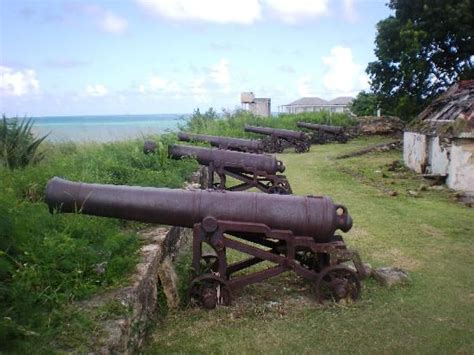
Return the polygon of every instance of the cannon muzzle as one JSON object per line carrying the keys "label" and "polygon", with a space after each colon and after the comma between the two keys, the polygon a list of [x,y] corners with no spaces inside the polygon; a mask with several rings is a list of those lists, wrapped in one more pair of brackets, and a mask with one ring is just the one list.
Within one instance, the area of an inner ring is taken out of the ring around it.
{"label": "cannon muzzle", "polygon": [[334,204],[329,197],[302,196],[269,194],[250,192],[231,192],[207,190],[186,190],[130,186],[78,183],[55,177],[47,183],[45,200],[50,210],[64,213],[79,212],[84,214],[192,228],[194,224],[200,223],[207,217],[212,217],[218,221],[227,221],[265,226],[272,230],[292,231],[293,235],[311,237],[318,242],[327,242],[338,228],[346,233],[352,226],[352,220],[344,206]]}

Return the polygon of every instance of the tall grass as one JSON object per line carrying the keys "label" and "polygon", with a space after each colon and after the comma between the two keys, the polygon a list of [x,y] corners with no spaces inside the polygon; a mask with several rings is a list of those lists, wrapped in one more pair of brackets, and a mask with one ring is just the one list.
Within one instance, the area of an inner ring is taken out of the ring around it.
{"label": "tall grass", "polygon": [[47,135],[39,138],[37,138],[33,135],[32,130],[33,123],[32,119],[19,120],[18,118],[7,118],[4,114],[2,117],[2,123],[0,126],[0,165],[12,169],[21,168],[37,162],[44,157],[38,153],[38,146],[46,139]]}
{"label": "tall grass", "polygon": [[346,114],[334,113],[330,113],[326,111],[318,112],[309,112],[297,114],[281,114],[277,116],[267,117],[258,117],[245,110],[238,110],[234,112],[224,112],[220,117],[212,108],[203,114],[197,109],[187,122],[179,127],[182,130],[197,133],[247,138],[254,138],[260,136],[255,134],[246,132],[244,130],[245,125],[254,125],[295,130],[302,130],[295,125],[299,121],[314,123],[328,124],[340,126],[349,126],[353,125],[357,122]]}
{"label": "tall grass", "polygon": [[[51,215],[43,201],[45,185],[51,177],[58,176],[75,181],[131,185],[180,187],[198,165],[192,160],[177,161],[157,156],[142,154],[143,142],[138,140],[118,143],[81,145],[72,143],[56,144],[43,143],[39,152],[45,157],[36,164],[13,170],[4,166],[0,168],[0,351],[27,352],[35,345],[37,349],[48,349],[48,342],[57,340],[79,319],[80,315],[67,313],[68,306],[71,302],[83,299],[103,289],[115,286],[123,282],[136,263],[136,252],[140,245],[135,232],[142,225],[113,219],[99,218],[77,214],[63,215]],[[167,136],[156,140],[162,145],[173,138]]]}

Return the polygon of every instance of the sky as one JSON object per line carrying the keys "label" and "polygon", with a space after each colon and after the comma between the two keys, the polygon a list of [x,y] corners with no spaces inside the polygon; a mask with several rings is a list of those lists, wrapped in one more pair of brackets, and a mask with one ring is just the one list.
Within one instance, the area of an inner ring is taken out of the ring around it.
{"label": "sky", "polygon": [[374,60],[374,44],[377,22],[392,14],[385,0],[90,0],[78,1],[56,0],[0,0],[0,111],[8,117],[15,116],[37,117],[42,116],[181,113],[190,113],[198,107],[202,112],[210,108],[232,110],[240,106],[240,92],[253,91],[256,97],[271,97],[273,111],[278,111],[278,107],[303,97],[314,96],[329,100],[339,96],[354,96],[361,90],[368,89],[369,83],[365,70],[368,63]]}

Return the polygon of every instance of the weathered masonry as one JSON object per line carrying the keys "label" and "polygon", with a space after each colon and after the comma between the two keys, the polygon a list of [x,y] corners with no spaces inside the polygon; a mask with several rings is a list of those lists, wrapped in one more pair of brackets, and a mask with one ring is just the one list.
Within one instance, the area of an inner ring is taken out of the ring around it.
{"label": "weathered masonry", "polygon": [[263,117],[267,117],[271,116],[271,98],[256,98],[253,92],[241,92],[241,102],[242,108],[249,111],[255,115]]}
{"label": "weathered masonry", "polygon": [[474,79],[457,83],[425,109],[418,117],[416,121],[407,128],[404,133],[404,161],[407,167],[426,176],[437,176],[446,177],[447,186],[458,191],[474,195]]}

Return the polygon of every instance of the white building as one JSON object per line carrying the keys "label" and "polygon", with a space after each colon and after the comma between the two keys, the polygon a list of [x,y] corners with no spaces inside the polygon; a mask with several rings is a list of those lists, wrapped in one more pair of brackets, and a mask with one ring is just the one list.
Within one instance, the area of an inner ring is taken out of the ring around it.
{"label": "white building", "polygon": [[446,177],[446,185],[455,190],[474,195],[474,80],[458,82],[441,96],[432,102],[404,132],[404,161],[406,166],[415,171],[426,176],[437,176]]}
{"label": "white building", "polygon": [[295,114],[305,112],[317,112],[325,110],[334,113],[345,113],[350,112],[350,106],[354,98],[352,97],[339,97],[329,101],[316,97],[305,97],[288,104],[280,106],[280,110],[286,113]]}

